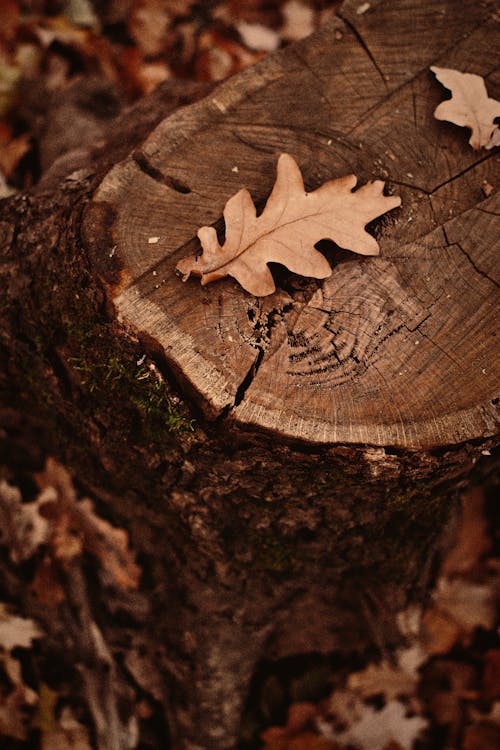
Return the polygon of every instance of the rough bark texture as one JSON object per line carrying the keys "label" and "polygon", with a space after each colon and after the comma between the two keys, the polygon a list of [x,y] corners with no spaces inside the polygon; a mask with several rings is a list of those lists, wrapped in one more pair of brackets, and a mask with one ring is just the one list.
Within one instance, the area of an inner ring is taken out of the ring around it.
{"label": "rough bark texture", "polygon": [[[29,496],[31,471],[40,470],[46,455],[56,455],[70,467],[81,489],[95,498],[102,513],[128,530],[143,571],[140,593],[111,602],[92,579],[68,578],[68,602],[49,612],[23,584],[23,573],[2,560],[5,594],[42,622],[49,635],[44,647],[70,665],[83,659],[84,689],[95,698],[97,673],[113,728],[103,729],[94,715],[97,748],[126,747],[117,726],[124,719],[132,685],[155,697],[177,750],[234,749],[247,688],[258,659],[315,651],[362,650],[373,643],[387,649],[399,640],[394,615],[410,601],[422,599],[454,500],[466,483],[491,471],[490,455],[495,447],[493,333],[495,287],[490,251],[498,235],[496,196],[484,201],[480,185],[498,169],[498,155],[469,152],[466,133],[434,121],[431,114],[441,94],[427,70],[432,62],[485,75],[490,95],[498,97],[498,76],[489,70],[498,33],[489,4],[402,0],[373,3],[373,12],[358,18],[352,2],[319,34],[228,81],[203,100],[170,116],[167,88],[140,109],[113,123],[106,149],[69,154],[44,179],[36,192],[6,201],[2,206],[0,328],[2,461]],[[244,183],[257,201],[264,201],[273,182],[276,154],[285,150],[298,157],[311,190],[327,178],[353,171],[363,180],[382,177],[404,198],[400,214],[376,226],[382,258],[356,261],[336,249],[331,257],[340,260],[327,284],[303,284],[283,273],[275,298],[259,304],[228,280],[209,290],[182,283],[171,273],[178,259],[192,249],[197,226],[219,221],[224,201]],[[313,376],[316,335],[335,360]],[[96,620],[107,648],[86,638]],[[163,374],[164,383],[141,368],[150,362]]]}

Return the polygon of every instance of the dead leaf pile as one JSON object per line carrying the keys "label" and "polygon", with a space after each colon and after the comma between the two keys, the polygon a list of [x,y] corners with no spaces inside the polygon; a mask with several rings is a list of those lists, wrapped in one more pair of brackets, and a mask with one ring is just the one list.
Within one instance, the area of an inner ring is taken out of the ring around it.
{"label": "dead leaf pile", "polygon": [[[441,737],[439,746],[461,750],[492,750],[500,745],[500,643],[497,632],[500,591],[500,561],[491,555],[492,537],[486,521],[484,491],[476,488],[464,497],[461,522],[457,529],[454,544],[443,563],[441,573],[428,606],[423,613],[413,608],[400,614],[398,621],[401,632],[408,640],[408,647],[397,651],[394,663],[384,660],[368,663],[364,669],[351,673],[328,698],[317,704],[291,704],[286,725],[267,728],[261,735],[265,750],[288,750],[330,747],[336,750],[412,750],[417,740],[419,748],[436,748],[435,737]],[[333,743],[329,745],[313,744],[321,741]]]}
{"label": "dead leaf pile", "polygon": [[44,122],[51,124],[51,94],[63,94],[72,85],[93,78],[112,91],[117,101],[130,102],[151,92],[158,84],[169,79],[187,79],[206,82],[217,81],[239,72],[273,51],[314,31],[332,15],[340,4],[340,0],[253,0],[244,3],[228,0],[200,3],[193,0],[109,0],[99,3],[88,0],[38,0],[27,5],[21,0],[2,0],[0,6],[0,199],[20,189],[29,188],[39,177],[40,166],[37,162],[40,151],[37,141],[45,131]]}
{"label": "dead leaf pile", "polygon": [[[92,586],[101,585],[100,598],[112,612],[114,605],[126,608],[127,600],[138,588],[141,572],[129,547],[128,534],[97,515],[92,500],[78,496],[68,471],[54,460],[49,459],[43,472],[35,477],[40,491],[34,500],[25,503],[19,489],[4,480],[0,483],[0,545],[6,549],[15,569],[27,561],[32,561],[32,576],[23,587],[49,617],[43,626],[53,638],[51,627],[64,627],[64,638],[76,655],[86,652],[88,662],[76,664],[83,687],[81,692],[97,728],[110,722],[109,741],[115,747],[120,733],[137,734],[137,717],[133,712],[122,727],[118,714],[118,685],[114,657],[103,632],[94,619],[84,567],[93,562]],[[35,621],[11,613],[0,603],[0,736],[30,741],[30,732],[36,728],[40,733],[40,749],[48,750],[90,750],[88,731],[68,704],[59,706],[59,695],[41,683],[37,691],[24,684],[20,662],[11,655],[14,648],[30,649],[33,640],[44,635]],[[134,604],[132,600],[130,611],[134,611]],[[57,614],[49,610],[59,608]],[[130,748],[137,744],[131,740]]]}
{"label": "dead leaf pile", "polygon": [[122,529],[116,528],[95,513],[92,501],[86,498],[78,499],[69,474],[59,463],[49,459],[44,472],[37,476],[41,491],[34,502],[24,503],[19,491],[4,481],[0,485],[0,518],[1,522],[0,543],[7,546],[13,564],[32,558],[43,546],[42,554],[31,586],[33,591],[46,602],[54,602],[64,598],[58,582],[58,569],[67,567],[76,558],[80,558],[84,553],[92,555],[99,564],[98,568],[103,584],[120,589],[137,589],[140,575],[140,571],[128,546],[128,534]]}
{"label": "dead leaf pile", "polygon": [[431,69],[441,84],[452,92],[452,98],[440,103],[433,114],[439,120],[444,120],[472,130],[469,142],[473,149],[485,148],[490,149],[500,144],[500,131],[494,119],[500,117],[500,102],[488,97],[484,80],[481,76],[469,73],[463,73],[453,69],[449,69],[432,66]]}
{"label": "dead leaf pile", "polygon": [[321,239],[331,239],[343,248],[364,255],[378,255],[379,249],[378,242],[364,230],[366,224],[387,211],[400,205],[400,197],[383,195],[384,182],[373,181],[353,192],[357,179],[352,175],[329,181],[311,193],[306,192],[299,167],[290,155],[282,154],[279,158],[275,185],[261,215],[257,216],[256,209],[248,190],[242,189],[227,202],[224,211],[226,238],[223,246],[218,242],[216,230],[212,227],[203,227],[197,232],[204,252],[199,257],[191,256],[179,261],[177,268],[185,282],[191,274],[200,277],[203,285],[231,274],[247,291],[256,296],[265,296],[275,291],[275,284],[267,264],[271,262],[280,263],[291,271],[302,275],[320,279],[330,276],[332,271],[326,259],[313,245]]}

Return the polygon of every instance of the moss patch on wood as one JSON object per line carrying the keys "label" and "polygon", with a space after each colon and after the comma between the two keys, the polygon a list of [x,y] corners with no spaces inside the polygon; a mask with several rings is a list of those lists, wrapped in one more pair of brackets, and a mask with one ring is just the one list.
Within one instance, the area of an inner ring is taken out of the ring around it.
{"label": "moss patch on wood", "polygon": [[[18,233],[14,244],[2,251],[16,260],[15,278],[2,302],[0,316],[9,354],[4,377],[0,381],[2,403],[7,404],[21,395],[23,410],[35,424],[45,452],[63,453],[69,464],[78,462],[74,446],[95,441],[103,444],[103,455],[123,450],[124,444],[131,444],[153,463],[159,463],[193,428],[193,422],[187,409],[154,367],[144,358],[138,339],[116,323],[109,308],[104,285],[98,280],[79,241],[79,211],[75,211],[74,196],[58,194],[45,202],[19,197],[25,211],[31,213],[29,227]],[[75,437],[68,457],[65,445],[69,424]]]}

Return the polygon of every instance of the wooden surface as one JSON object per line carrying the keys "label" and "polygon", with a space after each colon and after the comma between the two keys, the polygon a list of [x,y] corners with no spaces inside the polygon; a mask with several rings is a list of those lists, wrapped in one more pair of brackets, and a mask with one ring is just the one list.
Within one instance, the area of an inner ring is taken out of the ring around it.
{"label": "wooden surface", "polygon": [[[87,238],[102,231],[104,214],[112,226],[101,251],[121,268],[121,281],[114,289],[114,304],[125,323],[158,341],[178,379],[207,414],[312,443],[360,443],[416,449],[452,444],[494,434],[497,430],[498,362],[495,311],[498,301],[499,193],[485,196],[484,186],[498,187],[499,151],[471,151],[468,131],[434,119],[434,108],[447,95],[428,69],[432,64],[484,75],[490,97],[500,98],[500,34],[494,3],[423,0],[381,0],[360,16],[356,11],[360,2],[347,2],[335,18],[312,37],[270,57],[218,86],[209,97],[166,118],[137,151],[110,171],[98,188],[85,220]],[[325,253],[334,266],[333,276],[322,282],[302,282],[288,273],[278,272],[278,292],[263,299],[252,297],[230,278],[202,288],[195,278],[183,285],[174,272],[177,261],[198,249],[196,230],[209,223],[222,230],[223,205],[241,186],[249,189],[257,206],[263,205],[274,183],[277,157],[282,151],[292,154],[300,166],[309,191],[327,180],[354,172],[361,184],[370,179],[385,179],[389,192],[401,195],[403,205],[370,227],[381,247],[381,256],[366,259],[330,246]]]}

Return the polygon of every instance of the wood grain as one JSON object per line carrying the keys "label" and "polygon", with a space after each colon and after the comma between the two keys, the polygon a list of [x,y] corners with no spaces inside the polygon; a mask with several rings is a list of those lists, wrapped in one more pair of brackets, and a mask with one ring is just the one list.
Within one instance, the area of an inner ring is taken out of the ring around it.
{"label": "wood grain", "polygon": [[[498,362],[494,311],[499,297],[495,255],[498,251],[498,196],[485,197],[483,186],[498,183],[498,153],[469,150],[467,131],[433,119],[433,110],[444,94],[428,69],[431,64],[467,70],[485,76],[490,96],[498,98],[500,81],[493,62],[500,48],[500,34],[492,3],[408,0],[379,1],[361,16],[356,13],[357,2],[345,2],[340,13],[312,37],[272,56],[220,85],[205,99],[166,118],[137,150],[107,174],[94,196],[86,221],[106,203],[115,214],[110,245],[123,267],[121,284],[114,291],[114,302],[126,324],[155,338],[180,381],[210,417],[224,417],[239,425],[274,431],[283,437],[316,443],[359,443],[415,449],[442,446],[493,434],[497,431]],[[390,192],[402,195],[404,205],[371,227],[382,249],[380,258],[362,259],[338,249],[326,250],[335,267],[329,280],[304,286],[282,272],[279,291],[264,300],[254,299],[229,278],[202,289],[194,279],[183,286],[173,272],[177,261],[199,248],[195,235],[200,226],[210,224],[221,230],[223,205],[241,186],[249,189],[257,206],[264,204],[274,181],[277,155],[287,151],[299,162],[308,191],[335,177],[355,172],[361,183],[369,179],[385,179]]]}

